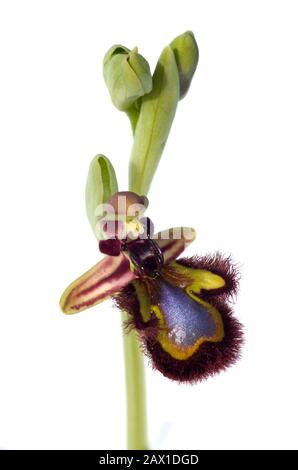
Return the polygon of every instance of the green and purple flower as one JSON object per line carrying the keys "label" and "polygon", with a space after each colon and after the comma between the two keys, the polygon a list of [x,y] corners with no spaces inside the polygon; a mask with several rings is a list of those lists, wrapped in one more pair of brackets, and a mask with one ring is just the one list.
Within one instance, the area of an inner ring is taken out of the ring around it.
{"label": "green and purple flower", "polygon": [[77,313],[112,297],[120,309],[128,311],[129,317],[128,327],[137,329],[144,348],[154,367],[170,378],[179,381],[196,381],[218,372],[233,363],[238,357],[242,338],[241,327],[239,323],[232,315],[228,300],[236,294],[238,283],[238,272],[229,259],[217,254],[213,256],[182,258],[178,257],[195,238],[195,230],[188,228],[179,227],[154,234],[152,221],[143,215],[148,203],[148,199],[131,192],[118,192],[110,197],[106,206],[110,206],[112,210],[100,220],[102,236],[98,247],[107,256],[68,287],[62,296],[60,305],[64,313],[69,314]]}

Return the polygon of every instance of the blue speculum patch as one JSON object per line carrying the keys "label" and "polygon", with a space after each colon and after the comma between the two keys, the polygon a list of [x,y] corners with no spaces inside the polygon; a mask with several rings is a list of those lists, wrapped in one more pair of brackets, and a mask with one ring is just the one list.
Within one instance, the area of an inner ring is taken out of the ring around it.
{"label": "blue speculum patch", "polygon": [[165,319],[167,325],[169,329],[169,339],[179,347],[184,348],[191,347],[200,337],[212,337],[216,331],[216,326],[212,317],[208,310],[189,296],[180,288],[175,287],[167,283],[162,283],[160,293],[160,307]]}

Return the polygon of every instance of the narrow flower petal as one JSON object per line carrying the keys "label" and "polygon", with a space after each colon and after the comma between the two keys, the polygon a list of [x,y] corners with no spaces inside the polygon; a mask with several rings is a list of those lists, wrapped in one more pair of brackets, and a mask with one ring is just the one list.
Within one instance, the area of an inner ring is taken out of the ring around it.
{"label": "narrow flower petal", "polygon": [[60,302],[60,306],[63,312],[67,314],[71,314],[79,312],[99,303],[106,299],[120,290],[136,277],[131,271],[129,261],[123,254],[115,257],[107,256],[87,272],[76,280],[66,289],[61,298]]}
{"label": "narrow flower petal", "polygon": [[196,234],[195,229],[188,227],[178,227],[165,230],[160,232],[153,236],[157,242],[163,252],[165,263],[169,263],[171,261],[175,259],[186,249],[189,244],[195,240]]}

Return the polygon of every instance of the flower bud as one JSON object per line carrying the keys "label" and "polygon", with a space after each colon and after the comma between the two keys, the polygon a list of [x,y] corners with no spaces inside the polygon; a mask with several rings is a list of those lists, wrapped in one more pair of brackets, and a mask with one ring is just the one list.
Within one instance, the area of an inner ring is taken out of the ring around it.
{"label": "flower bud", "polygon": [[103,65],[103,70],[104,78],[110,94],[113,104],[121,111],[127,111],[138,99],[151,91],[152,87],[152,78],[148,62],[138,52],[137,47],[132,50],[120,45],[114,45],[109,49],[104,58]]}
{"label": "flower bud", "polygon": [[191,31],[188,31],[183,34],[175,38],[170,44],[175,56],[176,63],[178,70],[179,74],[180,88],[180,99],[182,99],[186,94],[190,86],[191,81],[196,69],[198,63],[199,57],[199,50],[194,36]]}
{"label": "flower bud", "polygon": [[97,227],[98,218],[97,209],[99,207],[106,203],[111,196],[118,191],[118,185],[114,169],[108,158],[103,155],[97,155],[91,162],[87,179],[85,194],[87,216],[94,232],[97,238],[99,238]]}

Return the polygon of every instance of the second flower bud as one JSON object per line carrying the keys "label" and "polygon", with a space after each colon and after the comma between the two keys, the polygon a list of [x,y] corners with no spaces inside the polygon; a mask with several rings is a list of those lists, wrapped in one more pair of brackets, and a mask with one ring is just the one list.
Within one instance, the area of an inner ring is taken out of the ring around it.
{"label": "second flower bud", "polygon": [[109,49],[104,58],[103,65],[103,70],[104,78],[110,94],[112,101],[116,108],[122,111],[127,111],[135,104],[138,99],[151,91],[152,87],[152,78],[149,65],[143,56],[139,54],[136,47],[132,50],[120,45],[114,45]]}

